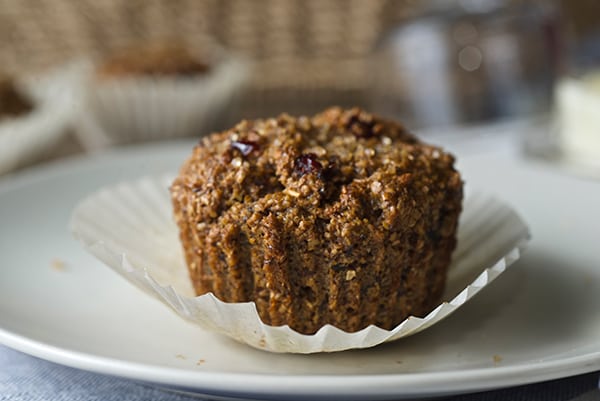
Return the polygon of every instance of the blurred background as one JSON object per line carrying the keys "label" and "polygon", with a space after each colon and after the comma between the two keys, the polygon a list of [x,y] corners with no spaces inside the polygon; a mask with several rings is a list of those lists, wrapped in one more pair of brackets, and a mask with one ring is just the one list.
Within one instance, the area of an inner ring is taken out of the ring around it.
{"label": "blurred background", "polygon": [[[0,66],[4,73],[18,78],[55,72],[77,60],[102,60],[116,50],[144,42],[174,39],[193,49],[210,42],[217,44],[228,53],[246,61],[248,78],[235,95],[235,110],[209,128],[224,129],[234,120],[275,115],[281,112],[293,114],[312,114],[330,105],[361,106],[381,114],[401,119],[411,129],[437,129],[550,115],[555,110],[558,84],[564,78],[578,79],[593,73],[600,63],[600,2],[593,0],[427,0],[261,0],[255,1],[233,0],[55,0],[51,2],[36,0],[1,0],[0,5]],[[534,141],[558,141],[555,134]],[[208,128],[203,127],[196,131],[199,137]],[[86,129],[75,123],[71,130]]]}

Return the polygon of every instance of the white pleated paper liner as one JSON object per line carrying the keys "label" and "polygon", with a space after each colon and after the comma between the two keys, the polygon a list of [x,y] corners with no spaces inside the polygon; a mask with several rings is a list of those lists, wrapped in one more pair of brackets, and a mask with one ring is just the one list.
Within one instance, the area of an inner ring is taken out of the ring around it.
{"label": "white pleated paper liner", "polygon": [[372,325],[356,333],[347,333],[329,325],[322,328],[314,335],[299,334],[286,326],[274,327],[262,323],[253,303],[224,303],[211,294],[195,297],[187,272],[176,226],[173,220],[168,189],[173,177],[151,177],[101,190],[85,199],[76,207],[71,220],[71,230],[90,252],[140,288],[162,301],[183,317],[205,328],[219,332],[239,341],[261,349],[276,352],[304,353],[327,352],[370,347],[416,333],[438,322],[461,306],[518,259],[529,238],[529,228],[510,207],[493,197],[480,193],[469,196],[465,199],[458,236],[458,244],[449,273],[445,301],[424,318],[410,317],[391,330],[384,330]]}
{"label": "white pleated paper liner", "polygon": [[94,150],[117,144],[205,135],[209,133],[230,117],[239,103],[240,94],[249,76],[249,63],[233,56],[223,56],[207,73],[194,77],[120,77],[99,79],[95,76],[92,66],[88,64],[87,77],[84,81],[82,110],[78,121],[81,141],[88,150]]}
{"label": "white pleated paper liner", "polygon": [[73,89],[70,77],[71,72],[68,65],[41,76],[28,78],[18,83],[19,89],[32,100],[33,109],[29,112],[19,116],[0,120],[0,174],[10,171],[44,157],[64,138],[72,124],[74,113],[74,106]]}

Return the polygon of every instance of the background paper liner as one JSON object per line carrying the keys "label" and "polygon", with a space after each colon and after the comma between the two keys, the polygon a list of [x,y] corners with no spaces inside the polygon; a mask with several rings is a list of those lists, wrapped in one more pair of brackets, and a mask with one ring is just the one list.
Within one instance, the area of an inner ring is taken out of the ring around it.
{"label": "background paper liner", "polygon": [[286,326],[276,327],[266,325],[260,320],[253,303],[223,303],[211,294],[195,297],[188,277],[176,226],[173,222],[168,188],[172,181],[172,176],[142,178],[138,181],[103,189],[85,199],[76,208],[71,219],[71,230],[90,252],[139,287],[168,305],[181,316],[204,327],[224,334],[234,339],[268,351],[300,353],[328,352],[370,347],[416,333],[438,322],[461,306],[518,259],[529,238],[529,228],[510,207],[493,197],[480,193],[472,194],[465,199],[458,236],[458,244],[449,273],[444,302],[423,318],[410,317],[391,330],[384,330],[372,325],[356,333],[347,333],[329,325],[322,328],[314,335],[299,334]]}
{"label": "background paper liner", "polygon": [[117,77],[100,81],[95,80],[93,67],[90,63],[85,67],[82,93],[84,100],[78,122],[81,132],[80,138],[85,147],[89,150],[99,149],[117,143],[129,143],[139,141],[164,139],[206,135],[226,121],[236,107],[240,92],[249,76],[249,63],[230,56],[224,56],[219,62],[214,64],[209,73],[193,77],[184,78],[166,77],[155,78],[143,77]]}
{"label": "background paper liner", "polygon": [[0,120],[0,174],[7,172],[42,157],[67,134],[74,115],[74,92],[71,78],[72,72],[70,68],[66,67],[60,70],[53,71],[43,76],[33,77],[18,83],[19,90],[25,94],[32,100],[34,107],[32,111],[21,116]]}

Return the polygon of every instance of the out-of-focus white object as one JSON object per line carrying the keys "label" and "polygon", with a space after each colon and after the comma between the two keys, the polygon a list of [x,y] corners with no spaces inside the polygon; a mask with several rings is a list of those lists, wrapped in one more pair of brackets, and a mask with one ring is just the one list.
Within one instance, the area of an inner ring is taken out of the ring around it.
{"label": "out-of-focus white object", "polygon": [[572,162],[585,164],[595,167],[600,167],[600,68],[579,78],[566,77],[558,83],[556,90],[556,107],[558,130],[558,143],[563,157]]}

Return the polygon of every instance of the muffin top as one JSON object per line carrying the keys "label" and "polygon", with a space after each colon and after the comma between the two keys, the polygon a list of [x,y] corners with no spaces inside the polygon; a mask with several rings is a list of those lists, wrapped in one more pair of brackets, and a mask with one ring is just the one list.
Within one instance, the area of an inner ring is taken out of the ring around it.
{"label": "muffin top", "polygon": [[189,77],[204,74],[210,71],[209,66],[200,60],[181,44],[173,42],[174,43],[153,43],[135,47],[131,47],[116,53],[111,56],[101,65],[97,68],[97,77],[102,78],[139,76],[162,77]]}
{"label": "muffin top", "polygon": [[16,117],[29,112],[33,109],[33,105],[29,99],[17,90],[13,79],[7,76],[0,74],[0,118],[9,117]]}
{"label": "muffin top", "polygon": [[[383,218],[382,213],[394,213],[394,208],[409,201],[416,209],[447,198],[446,192],[462,194],[462,181],[453,166],[454,157],[439,148],[420,142],[400,124],[380,118],[357,108],[346,110],[334,107],[312,117],[294,117],[284,114],[276,118],[241,122],[232,129],[203,138],[183,166],[173,185],[175,191],[198,222],[214,223],[224,214],[239,216],[257,213],[297,208],[307,211],[311,214],[328,218],[343,210],[353,210],[357,218]],[[183,199],[183,193],[195,192],[193,201]],[[413,218],[418,218],[418,213],[414,213]]]}

